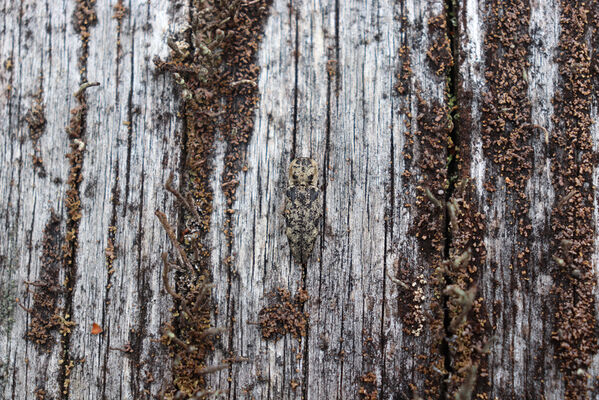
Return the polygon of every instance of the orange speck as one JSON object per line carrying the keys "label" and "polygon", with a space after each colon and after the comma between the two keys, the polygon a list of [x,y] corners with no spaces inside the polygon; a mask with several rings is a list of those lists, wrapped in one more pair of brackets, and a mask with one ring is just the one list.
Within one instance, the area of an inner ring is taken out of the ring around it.
{"label": "orange speck", "polygon": [[91,334],[96,335],[97,335],[103,332],[102,328],[97,323],[93,323],[92,325]]}

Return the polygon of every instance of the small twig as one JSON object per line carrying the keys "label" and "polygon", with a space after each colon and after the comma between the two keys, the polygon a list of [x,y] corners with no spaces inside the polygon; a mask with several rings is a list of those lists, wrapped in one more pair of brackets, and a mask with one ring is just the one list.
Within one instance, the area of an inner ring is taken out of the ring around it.
{"label": "small twig", "polygon": [[133,353],[133,350],[129,342],[125,346],[121,347],[109,347],[110,350],[114,350],[119,351],[126,353]]}
{"label": "small twig", "polygon": [[162,278],[163,276],[163,284],[167,293],[168,293],[174,298],[179,300],[183,300],[182,296],[175,292],[169,283],[168,278],[169,268],[170,270],[169,263],[167,257],[167,253],[162,253],[162,257],[164,266],[163,271]]}
{"label": "small twig", "polygon": [[15,299],[15,300],[18,305],[25,311],[30,314],[34,311],[30,308],[27,308],[22,304],[18,298]]}
{"label": "small twig", "polygon": [[255,81],[247,79],[243,79],[231,83],[231,86],[235,87],[241,84],[248,84],[254,87],[258,86],[257,85],[257,83]]}
{"label": "small twig", "polygon": [[[190,399],[191,400],[209,399],[213,399],[217,397],[214,396],[219,396],[224,395],[228,393],[228,390],[224,390],[219,389],[215,390],[202,390],[194,394]],[[186,397],[182,397],[181,399],[185,398]],[[211,396],[209,397],[204,397],[206,396]]]}
{"label": "small twig", "polygon": [[463,383],[460,387],[458,391],[455,396],[455,400],[471,400],[474,387],[476,382],[478,365],[474,364],[469,367],[468,373]]}
{"label": "small twig", "polygon": [[438,207],[442,209],[443,207],[443,203],[434,196],[431,191],[427,188],[425,188],[425,193],[429,200]]}
{"label": "small twig", "polygon": [[202,301],[206,296],[206,294],[209,290],[215,286],[216,285],[210,284],[204,284],[200,290],[196,298],[196,300],[192,311],[194,315],[198,312],[201,306],[205,305],[206,301]]}
{"label": "small twig", "polygon": [[204,375],[220,371],[229,367],[229,364],[218,364],[220,365],[209,366],[204,368],[197,372],[201,375]]}
{"label": "small twig", "polygon": [[227,331],[229,329],[221,327],[219,328],[209,328],[202,331],[200,335],[200,339],[207,337],[220,335],[222,333]]}
{"label": "small twig", "polygon": [[155,214],[163,226],[169,238],[177,250],[183,263],[191,272],[195,273],[195,270],[189,261],[185,252],[180,245],[172,228],[168,222],[166,215],[160,211],[156,209]]}
{"label": "small twig", "polygon": [[407,290],[411,289],[410,288],[407,284],[400,280],[396,278],[394,278],[388,271],[387,275],[390,280],[394,283],[398,285]]}
{"label": "small twig", "polygon": [[48,286],[48,284],[44,282],[34,281],[24,281],[25,284],[29,286],[29,285],[37,287],[44,287]]}
{"label": "small twig", "polygon": [[249,361],[249,359],[242,357],[235,357],[228,359],[222,360],[222,363],[217,365],[211,366],[206,367],[199,371],[199,374],[203,375],[213,373],[227,368],[233,363],[241,362],[245,362]]}
{"label": "small twig", "polygon": [[83,93],[84,91],[90,87],[97,86],[101,85],[100,84],[99,82],[83,82],[85,83],[81,84],[77,91],[74,94],[75,97],[80,97]]}
{"label": "small twig", "polygon": [[577,192],[576,190],[571,190],[568,194],[557,203],[557,208],[560,208],[566,204]]}
{"label": "small twig", "polygon": [[191,353],[195,351],[195,347],[189,345],[182,340],[177,337],[173,332],[167,330],[166,335],[166,336],[174,342],[185,349],[186,351]]}
{"label": "small twig", "polygon": [[458,223],[457,216],[459,209],[459,207],[456,200],[452,199],[448,204],[447,202],[447,210],[449,215],[451,231],[455,234],[458,230]]}
{"label": "small twig", "polygon": [[540,125],[536,124],[525,124],[520,127],[525,128],[534,128],[542,130],[545,134],[545,144],[548,144],[549,142],[549,133],[546,128]]}
{"label": "small twig", "polygon": [[174,176],[172,172],[171,172],[165,184],[165,188],[175,196],[195,218],[197,223],[199,224],[201,223],[201,219],[197,211],[196,207],[192,206],[193,202],[189,193],[187,199],[172,185]]}

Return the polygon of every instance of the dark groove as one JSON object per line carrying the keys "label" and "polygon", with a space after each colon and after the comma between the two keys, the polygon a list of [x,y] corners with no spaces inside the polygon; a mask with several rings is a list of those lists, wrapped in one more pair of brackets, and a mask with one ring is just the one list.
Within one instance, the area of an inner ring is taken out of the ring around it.
{"label": "dark groove", "polygon": [[295,157],[295,153],[297,140],[297,121],[298,111],[297,113],[298,105],[298,96],[299,56],[299,34],[298,29],[299,25],[298,20],[297,10],[294,11],[293,6],[293,0],[291,0],[289,10],[290,8],[290,23],[295,13],[295,46],[293,54],[294,56],[294,92],[293,115],[292,145],[292,152],[291,157],[292,161]]}
{"label": "dark groove", "polygon": [[[32,244],[32,235],[34,226],[35,218],[35,213],[36,199],[34,196],[33,212],[31,224],[27,240],[27,243]],[[32,253],[35,251],[33,247],[29,250],[27,266],[27,279],[31,281],[31,267]],[[29,392],[27,389],[27,383],[29,383],[28,374],[29,376],[29,363],[25,363],[25,392],[27,397]],[[29,317],[29,313],[25,313],[27,314],[26,321],[26,331],[30,330],[29,329],[29,323],[30,319]],[[25,360],[29,359],[28,354],[29,346],[25,344]],[[33,183],[35,187],[35,182],[36,174],[33,174]],[[29,300],[31,296],[27,296],[28,302],[28,308],[30,303]]]}
{"label": "dark groove", "polygon": [[[141,161],[139,197],[139,216],[137,232],[137,239],[135,244],[137,247],[137,262],[136,281],[139,309],[139,317],[137,321],[137,327],[131,341],[133,345],[132,363],[135,367],[131,369],[131,389],[134,398],[140,398],[143,392],[142,383],[142,361],[143,341],[147,336],[147,309],[149,305],[148,287],[144,268],[142,264],[142,246],[144,235],[143,215],[145,210],[143,193],[145,193],[145,160],[142,156]],[[134,134],[133,127],[133,94],[135,78],[135,36],[136,26],[131,17],[131,12],[128,12],[128,19],[131,35],[131,60],[130,90],[128,94],[127,110],[128,128],[125,200],[123,206],[124,210],[123,214],[125,217],[128,204],[131,163],[132,139]],[[129,10],[131,10],[131,2],[129,2]],[[147,86],[143,88],[147,91]]]}
{"label": "dark groove", "polygon": [[[69,206],[69,191],[74,191],[75,198],[70,200],[76,200],[80,202],[81,196],[82,171],[85,153],[79,149],[80,156],[79,165],[76,159],[77,153],[74,147],[74,136],[83,139],[87,129],[87,110],[86,93],[84,89],[75,99],[81,108],[78,112],[79,123],[75,123],[76,114],[72,115],[69,121],[69,127],[65,130],[69,139],[71,152],[74,158],[69,160],[69,179],[66,184],[67,188],[65,199],[67,211],[65,242],[64,248],[66,252],[63,259],[63,265],[66,282],[63,315],[70,315],[72,321],[74,305],[73,301],[77,278],[77,261],[80,218],[73,218],[71,213],[80,215],[83,211],[80,205]],[[87,82],[87,61],[91,34],[90,27],[97,22],[97,15],[95,14],[94,3],[87,0],[75,0],[75,6],[72,18],[72,23],[80,40],[80,56],[78,56],[78,68],[80,76],[80,84]],[[70,399],[69,365],[74,362],[70,349],[72,333],[61,337],[61,354],[62,362],[58,378],[58,382],[61,400],[66,400]],[[78,15],[85,9],[94,15],[78,21]],[[68,131],[73,126],[80,126],[80,134]],[[68,239],[68,232],[74,232],[72,238]],[[84,31],[90,34],[83,40]]]}
{"label": "dark groove", "polygon": [[[379,349],[381,356],[380,360],[381,378],[381,383],[379,389],[381,399],[385,399],[385,389],[387,384],[385,348],[386,348],[386,337],[384,327],[385,316],[386,294],[387,287],[386,283],[388,274],[387,259],[393,239],[395,192],[395,164],[394,153],[395,149],[394,138],[394,120],[393,116],[394,104],[392,95],[390,94],[391,103],[390,128],[390,150],[389,173],[389,181],[390,181],[388,194],[389,198],[389,205],[385,213],[384,226],[385,235],[384,240],[383,274],[383,286],[382,290],[383,294],[380,323],[380,345]],[[393,88],[393,84],[390,84],[391,88]]]}
{"label": "dark groove", "polygon": [[[140,398],[142,391],[140,385],[142,375],[141,371],[142,365],[141,357],[143,340],[147,335],[147,309],[149,305],[149,298],[145,296],[148,286],[145,278],[145,272],[142,263],[142,246],[144,234],[143,222],[144,196],[140,194],[140,208],[137,235],[138,239],[137,244],[137,267],[136,276],[137,274],[136,284],[138,288],[139,317],[135,334],[132,341],[134,350],[133,357],[135,368],[131,369],[132,378],[131,383],[135,382],[132,386],[133,398]],[[140,193],[144,193],[145,175],[142,161]]]}
{"label": "dark groove", "polygon": [[[104,339],[104,336],[100,336],[100,340],[98,343],[100,353],[102,347],[106,347],[104,359],[104,364],[102,368],[102,399],[106,399],[106,389],[107,373],[108,357],[110,345],[110,326],[107,325],[106,317],[107,311],[107,303],[109,295],[111,278],[112,274],[108,273],[107,278],[102,306],[102,310],[101,325],[106,332],[106,344],[102,343]],[[111,192],[112,199],[111,206],[111,215],[107,233],[108,241],[110,243],[114,246],[116,238],[116,231],[110,227],[116,227],[117,221],[117,211],[119,195],[118,191],[119,175],[118,161],[116,161],[114,166],[115,174],[114,183]],[[106,255],[107,267],[111,267],[108,260]]]}
{"label": "dark groove", "polygon": [[[18,52],[17,52],[19,62],[22,58],[21,53],[22,28],[23,4],[21,1],[19,11],[19,18],[18,41],[17,39],[18,47]],[[15,122],[16,126],[15,133],[19,131],[21,123],[18,116],[21,116],[21,103],[22,97],[20,91],[17,96],[16,113],[17,118]],[[20,226],[21,210],[21,196],[19,195],[16,199],[17,203],[15,219],[15,226]],[[19,168],[18,179],[18,193],[21,193],[21,180],[22,176],[21,172],[21,168]],[[19,69],[19,75],[22,80],[22,63],[20,62],[18,63]],[[20,141],[19,148],[19,154],[24,154],[23,149],[23,145]],[[15,69],[16,65],[12,68]],[[13,58],[13,64],[15,61]],[[11,80],[11,86],[13,83]],[[12,107],[9,108],[12,110]],[[12,74],[11,77],[12,80]],[[11,97],[12,100],[12,94]]]}
{"label": "dark groove", "polygon": [[[339,384],[337,396],[336,400],[344,400],[343,393],[344,383],[343,385],[344,371],[344,356],[339,356],[340,369]],[[341,306],[341,317],[340,338],[343,338],[344,326],[345,312],[345,308]],[[340,341],[339,346],[339,355],[342,354],[343,342]],[[348,294],[351,293],[348,289]]]}
{"label": "dark groove", "polygon": [[52,63],[52,16],[48,1],[46,1],[46,13],[48,16],[48,22],[46,26],[46,30],[48,34],[48,44],[47,48],[48,56],[48,65],[50,66],[47,71],[48,81],[51,82],[52,80],[52,67],[51,69]]}
{"label": "dark groove", "polygon": [[[458,81],[458,45],[457,41],[458,35],[457,26],[453,26],[451,15],[457,15],[458,9],[458,0],[445,0],[445,13],[447,32],[446,34],[450,41],[450,46],[453,63],[449,71],[447,83],[447,95],[458,99],[458,90],[459,86]],[[440,395],[440,400],[447,400],[450,393],[448,393],[448,379],[454,373],[448,339],[453,335],[450,329],[451,317],[448,305],[449,295],[443,295],[442,299],[442,303],[444,315],[443,323],[445,336],[441,344],[440,352],[444,360],[444,367],[447,373],[441,382]],[[453,129],[449,134],[452,144],[447,146],[447,155],[454,154],[447,166],[447,170],[446,179],[448,179],[449,184],[445,194],[445,205],[451,200],[455,189],[455,182],[459,172],[457,160],[459,120],[456,116],[459,112],[459,106],[454,110],[450,110],[450,115],[453,122]],[[443,252],[443,257],[446,261],[450,259],[450,250],[452,246],[452,233],[450,228],[448,208],[444,207],[444,236],[445,240]],[[444,275],[447,287],[453,283],[448,273]]]}
{"label": "dark groove", "polygon": [[[292,160],[295,156],[297,130],[298,88],[299,64],[299,17],[296,9],[295,18],[295,79],[294,102],[294,118],[293,141]],[[302,396],[302,400],[308,400],[309,396],[308,387],[309,389],[309,342],[311,326],[309,317],[307,318],[303,353],[303,358],[302,371],[303,375]],[[322,271],[322,256],[324,237],[324,222],[326,219],[324,210],[321,218],[322,228],[321,235],[320,266],[319,270]],[[307,262],[302,267],[302,284],[305,289],[307,286]],[[327,144],[330,128],[330,104],[327,100]],[[323,177],[325,188],[323,198],[323,209],[326,209],[326,178]],[[326,175],[326,160],[328,156],[325,152],[325,160],[323,168],[323,176]],[[327,81],[327,99],[330,95],[330,83]],[[305,314],[308,304],[304,303],[302,308]],[[317,155],[310,155],[315,157]]]}
{"label": "dark groove", "polygon": [[[340,358],[340,380],[339,378],[340,386],[338,396],[337,398],[343,400],[343,390],[344,386],[343,382],[345,369],[344,357],[345,353],[343,347],[345,340],[339,342],[339,354],[344,354]],[[346,290],[347,297],[346,304],[351,304],[351,294],[353,290],[352,283],[352,272],[350,268],[348,283]],[[344,335],[345,307],[341,307],[340,339],[344,339]],[[347,240],[347,244],[349,260],[352,260],[352,249],[350,243],[350,236],[348,233]],[[349,226],[351,216],[349,211],[352,207],[348,207],[346,222]],[[364,320],[364,306],[365,302],[362,303],[362,323]],[[353,177],[353,163],[351,166],[352,170],[349,175]],[[362,332],[364,328],[362,325]]]}
{"label": "dark groove", "polygon": [[127,117],[128,121],[127,130],[127,154],[126,159],[125,182],[124,204],[122,217],[125,219],[127,213],[127,209],[130,187],[131,154],[132,148],[133,125],[132,121],[133,115],[133,106],[132,102],[134,81],[135,53],[134,39],[135,31],[135,26],[131,26],[131,65],[130,88],[128,95],[127,106]]}
{"label": "dark groove", "polygon": [[[107,324],[105,315],[107,311],[111,279],[112,274],[108,272],[104,297],[104,301],[102,305],[102,326],[106,331],[106,337],[104,363],[102,370],[102,399],[106,399],[106,393],[107,369],[110,350],[110,326]],[[127,116],[129,124],[127,127],[128,138],[127,149],[126,174],[127,178],[126,183],[129,183],[130,159],[133,129],[132,124],[132,99],[134,71],[134,43],[133,39],[134,33],[132,31],[131,50],[131,73],[130,88],[127,105]],[[119,165],[117,160],[114,167],[115,172],[114,183],[111,191],[112,197],[111,212],[111,216],[107,237],[114,247],[116,240],[116,233],[110,227],[116,227],[117,223],[118,207],[120,203],[119,176]],[[119,92],[120,85],[119,84],[122,46],[121,42],[122,32],[122,18],[117,18],[117,34],[115,64],[115,104],[119,104],[120,97]],[[127,200],[123,204],[123,215],[126,215],[126,211],[128,207]],[[125,188],[125,196],[128,196],[128,187]],[[129,21],[131,21],[131,13],[127,13]],[[129,10],[131,10],[131,3],[129,2]]]}
{"label": "dark groove", "polygon": [[[16,376],[17,368],[13,368],[12,381],[11,392],[11,396],[12,400],[14,400],[16,395],[15,393],[16,391],[16,383],[17,381]],[[16,365],[17,352],[15,352],[12,364],[15,365]]]}
{"label": "dark groove", "polygon": [[[15,351],[12,362],[13,367],[11,391],[11,398],[14,400],[16,395],[16,377],[17,367],[16,369],[18,351]],[[14,50],[15,42],[17,45],[17,52],[20,60],[20,31],[22,26],[20,17],[19,18],[18,40],[13,40],[10,56],[14,63]],[[12,128],[13,117],[12,119],[13,111],[13,98],[12,93],[8,97],[8,126]],[[10,70],[9,81],[9,85],[14,88],[13,84],[16,65]],[[13,185],[9,185],[9,191],[7,200],[7,204],[11,204],[11,200],[13,192]],[[6,215],[5,226],[10,228],[10,221],[9,219],[12,214],[5,210]],[[14,159],[14,153],[13,146],[14,140],[10,140],[11,145],[10,160]],[[20,188],[21,168],[15,168],[14,170],[18,171],[19,179],[19,186]],[[18,225],[19,208],[17,206],[17,211],[15,225]],[[16,132],[18,131],[18,118],[17,120],[17,128],[8,130]],[[3,16],[9,15],[4,7],[3,12]],[[6,24],[4,24],[2,29],[3,33],[6,31]],[[19,13],[19,17],[22,15],[22,2]],[[19,202],[20,196],[17,196],[17,202]],[[4,18],[4,22],[6,22],[6,18]],[[21,64],[19,63],[19,69]],[[10,355],[10,350],[8,352]]]}
{"label": "dark groove", "polygon": [[336,66],[335,73],[335,93],[339,93],[340,89],[340,64],[339,60],[340,50],[339,24],[339,8],[340,10],[339,0],[335,0],[335,28],[334,26],[335,31],[334,35],[335,47],[334,45],[335,53]]}

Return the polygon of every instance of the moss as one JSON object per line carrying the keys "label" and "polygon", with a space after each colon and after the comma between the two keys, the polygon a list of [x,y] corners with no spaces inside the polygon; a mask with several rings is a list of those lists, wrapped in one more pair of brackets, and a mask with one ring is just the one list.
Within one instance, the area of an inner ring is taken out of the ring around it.
{"label": "moss", "polygon": [[592,257],[596,233],[593,218],[595,192],[593,185],[594,151],[590,129],[592,122],[590,114],[592,101],[590,94],[593,88],[590,50],[586,40],[590,26],[588,16],[593,6],[586,3],[575,5],[563,1],[560,22],[561,27],[558,62],[560,78],[559,90],[554,99],[554,121],[555,131],[551,134],[552,181],[557,201],[551,215],[551,230],[554,241],[551,248],[554,262],[552,269],[555,284],[552,293],[555,304],[555,327],[552,333],[561,370],[564,374],[566,398],[571,399],[587,398],[587,372],[593,355],[597,353],[597,324],[595,313],[596,278],[592,265]]}
{"label": "moss", "polygon": [[308,314],[303,312],[303,305],[309,298],[308,293],[302,289],[292,298],[290,292],[283,288],[277,288],[276,290],[268,294],[270,301],[270,305],[262,309],[259,313],[259,323],[264,340],[276,339],[289,333],[298,339],[305,336],[308,320]]}
{"label": "moss", "polygon": [[[208,240],[214,196],[210,183],[213,172],[213,155],[216,141],[220,138],[226,142],[221,189],[226,199],[225,207],[231,210],[239,183],[237,176],[243,165],[244,150],[253,131],[254,110],[258,103],[257,79],[259,72],[255,59],[263,26],[267,18],[270,1],[262,0],[247,3],[236,0],[229,2],[193,0],[190,7],[189,25],[175,36],[168,39],[167,43],[171,49],[170,59],[165,61],[155,57],[154,63],[159,71],[170,73],[180,90],[182,105],[180,114],[184,124],[184,163],[180,190],[186,195],[177,195],[185,211],[179,229],[184,234],[180,245],[172,227],[166,230],[174,244],[185,253],[184,272],[176,275],[177,292],[171,291],[176,303],[173,322],[167,329],[171,334],[165,340],[175,361],[174,386],[166,395],[173,396],[177,393],[189,396],[203,389],[203,375],[208,367],[204,365],[206,355],[213,348],[212,339],[202,334],[210,329],[210,307],[196,315],[189,315],[185,308],[194,304],[201,288],[209,284],[211,278],[210,247]],[[227,253],[222,262],[232,270],[231,251],[233,243],[232,218],[227,218],[224,228]],[[192,354],[188,350],[189,346],[202,350]],[[233,278],[233,270],[228,273]]]}
{"label": "moss", "polygon": [[366,374],[359,377],[360,387],[359,385],[358,392],[359,398],[365,400],[378,400],[377,380],[376,376],[372,371]]}
{"label": "moss", "polygon": [[27,283],[28,289],[32,296],[33,303],[30,309],[31,320],[26,333],[26,338],[40,347],[51,347],[56,342],[51,332],[60,330],[64,324],[61,317],[62,311],[57,306],[59,297],[63,294],[62,284],[58,281],[63,259],[62,250],[62,238],[60,229],[61,219],[52,211],[43,233],[42,242],[42,254],[40,262],[40,272],[36,282]]}

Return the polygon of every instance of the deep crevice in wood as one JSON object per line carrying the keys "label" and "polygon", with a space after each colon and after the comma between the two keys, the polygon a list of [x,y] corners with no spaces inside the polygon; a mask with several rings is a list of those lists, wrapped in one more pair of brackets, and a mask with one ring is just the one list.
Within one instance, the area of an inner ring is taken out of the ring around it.
{"label": "deep crevice in wood", "polygon": [[294,55],[294,85],[293,116],[292,146],[291,161],[296,157],[297,134],[298,116],[298,96],[299,98],[298,89],[299,67],[299,32],[298,11],[293,8],[293,0],[289,1],[290,24],[293,20],[295,27],[295,38],[293,57]]}
{"label": "deep crevice in wood", "polygon": [[[447,151],[449,159],[447,165],[447,173],[448,185],[442,207],[444,214],[444,234],[445,240],[443,254],[445,260],[450,260],[450,252],[452,245],[452,229],[457,228],[450,223],[455,217],[451,218],[449,205],[455,190],[455,185],[459,172],[457,156],[458,142],[458,119],[459,105],[455,104],[454,108],[449,110],[449,116],[453,123],[452,129],[449,135],[449,141]],[[457,16],[458,8],[457,0],[445,0],[445,11],[446,34],[449,39],[451,55],[453,62],[447,74],[447,101],[458,98],[458,89],[459,85],[458,78],[458,46],[457,42],[458,34],[457,26],[451,18]],[[447,400],[449,395],[448,380],[453,372],[451,353],[448,340],[454,333],[451,328],[452,320],[449,305],[449,294],[444,291],[442,295],[443,321],[445,335],[442,341],[440,350],[444,360],[444,366],[446,373],[442,381],[440,391],[440,400]],[[449,273],[445,271],[445,284],[449,287],[453,283]],[[427,189],[427,196],[431,191]]]}
{"label": "deep crevice in wood", "polygon": [[[114,167],[115,175],[111,191],[111,215],[107,233],[107,245],[105,249],[105,260],[107,277],[102,306],[101,327],[108,333],[106,336],[106,348],[110,348],[110,338],[109,331],[107,324],[107,306],[111,284],[111,277],[114,272],[113,265],[116,255],[117,248],[115,248],[116,238],[117,211],[120,197],[119,188],[119,172],[118,161],[115,161]],[[102,396],[105,397],[107,374],[108,356],[109,352],[105,350],[104,360],[104,364],[101,369],[102,371]]]}
{"label": "deep crevice in wood", "polygon": [[[64,248],[65,300],[63,323],[74,323],[65,319],[73,316],[73,291],[75,287],[77,275],[77,255],[79,227],[81,216],[81,189],[83,156],[86,144],[81,140],[85,135],[86,127],[86,119],[88,107],[86,99],[86,89],[98,85],[98,83],[88,81],[87,72],[87,61],[89,50],[90,27],[94,25],[97,21],[93,0],[77,0],[74,11],[73,20],[75,30],[79,35],[81,45],[78,63],[80,74],[80,86],[74,95],[79,105],[70,111],[72,115],[66,130],[70,140],[71,153],[66,154],[70,164],[65,203],[67,209],[66,234]],[[63,333],[61,343],[62,347],[61,354],[60,374],[58,380],[62,400],[68,400],[70,396],[70,374],[75,366],[70,347],[72,332],[68,329]]]}

